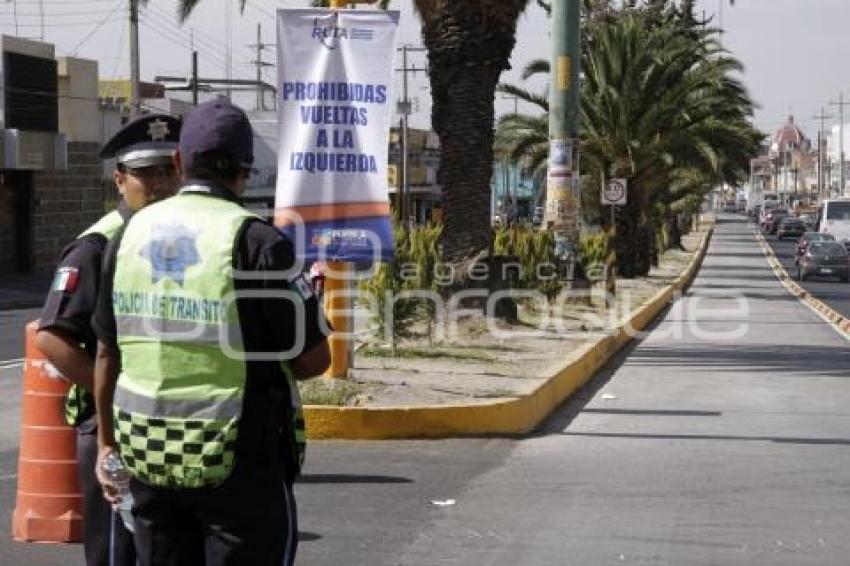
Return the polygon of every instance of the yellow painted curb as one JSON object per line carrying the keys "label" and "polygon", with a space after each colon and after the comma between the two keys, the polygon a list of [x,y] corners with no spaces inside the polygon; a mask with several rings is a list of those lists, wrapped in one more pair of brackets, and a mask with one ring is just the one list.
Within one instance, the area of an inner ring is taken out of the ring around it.
{"label": "yellow painted curb", "polygon": [[678,291],[684,290],[693,280],[706,253],[713,229],[710,224],[697,253],[688,266],[674,281],[624,318],[609,335],[583,345],[568,356],[562,369],[529,394],[514,398],[480,404],[391,407],[351,407],[305,406],[306,427],[309,439],[404,439],[494,435],[519,435],[531,431],[556,408],[585,383],[630,340],[630,329],[643,330],[656,318]]}
{"label": "yellow painted curb", "polygon": [[850,319],[833,309],[825,303],[814,297],[802,287],[797,284],[778,259],[773,250],[760,231],[756,231],[756,238],[760,245],[772,270],[785,288],[802,302],[810,307],[833,326],[838,333],[850,340]]}

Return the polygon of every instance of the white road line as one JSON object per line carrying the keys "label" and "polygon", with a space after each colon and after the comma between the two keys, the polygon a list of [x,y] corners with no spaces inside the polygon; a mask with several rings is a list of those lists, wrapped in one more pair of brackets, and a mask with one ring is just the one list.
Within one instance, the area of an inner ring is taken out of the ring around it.
{"label": "white road line", "polygon": [[[799,296],[794,293],[790,285],[792,278],[780,261],[775,255],[775,250],[772,249],[766,239],[760,233],[756,232],[756,239],[760,246],[771,270],[779,282],[786,290],[790,294],[796,298],[800,304],[804,306],[820,318],[838,334],[850,343],[850,335],[846,332],[837,324],[832,321],[828,317],[806,301],[804,297]],[[769,262],[768,247],[773,252],[778,268]],[[808,296],[821,300],[807,290]],[[781,277],[779,273],[784,273],[788,279],[786,280]],[[759,235],[761,235],[761,241],[759,242]]]}
{"label": "white road line", "polygon": [[1,481],[16,479],[18,474],[14,473],[12,474],[0,475],[0,481]]}
{"label": "white road line", "polygon": [[22,366],[24,362],[23,360],[18,361],[12,360],[4,361],[0,362],[0,370],[17,368]]}

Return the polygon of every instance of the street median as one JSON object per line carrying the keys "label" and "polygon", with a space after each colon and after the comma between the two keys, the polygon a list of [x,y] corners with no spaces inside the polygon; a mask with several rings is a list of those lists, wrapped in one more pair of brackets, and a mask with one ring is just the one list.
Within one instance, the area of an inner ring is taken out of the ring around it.
{"label": "street median", "polygon": [[310,405],[305,407],[308,438],[315,439],[375,440],[380,439],[418,439],[475,436],[518,436],[532,431],[551,413],[583,385],[630,341],[635,331],[645,330],[675,297],[677,292],[685,290],[695,278],[707,250],[714,227],[709,225],[690,261],[685,268],[673,281],[621,319],[616,326],[597,339],[581,344],[546,374],[541,384],[529,392],[512,398],[476,403],[441,405],[416,405],[392,407],[373,407],[363,406],[345,407]]}

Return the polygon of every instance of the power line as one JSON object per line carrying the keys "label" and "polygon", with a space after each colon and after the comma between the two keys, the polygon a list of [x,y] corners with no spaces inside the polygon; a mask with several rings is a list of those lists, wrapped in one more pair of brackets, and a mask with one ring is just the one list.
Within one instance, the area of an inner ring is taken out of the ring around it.
{"label": "power line", "polygon": [[[57,12],[47,11],[43,12],[45,16],[56,17],[81,16],[88,15],[103,15],[111,10],[104,8],[99,10],[89,11]],[[41,12],[36,13],[24,12],[17,12],[17,17],[36,18],[41,18],[42,16]]]}
{"label": "power line", "polygon": [[258,5],[255,5],[252,1],[246,0],[245,5],[266,16],[276,21],[276,15],[265,8]]}
{"label": "power line", "polygon": [[[205,50],[205,56],[213,60],[217,66],[225,67],[224,59],[217,53],[217,46],[213,46],[198,33],[198,30],[188,30],[192,35],[192,39],[187,39],[185,36],[187,30],[181,29],[169,21],[164,21],[154,13],[144,13],[141,23],[145,24],[146,28],[174,44],[179,45],[190,50],[194,50],[193,41],[198,44]],[[160,28],[163,24],[171,27],[175,34],[180,40],[165,34]],[[152,20],[148,21],[148,16],[153,16]]]}
{"label": "power line", "polygon": [[123,0],[118,0],[115,4],[111,12],[99,22],[95,26],[80,42],[71,52],[72,56],[76,56],[79,52],[80,48],[96,33],[119,8],[121,8],[123,4]]}
{"label": "power line", "polygon": [[[91,25],[91,20],[84,22],[62,23],[53,24],[49,23],[42,24],[38,23],[26,24],[20,23],[15,27],[26,28],[55,28],[78,27],[86,27]],[[106,19],[101,23],[110,23],[124,21],[123,18],[117,18]],[[0,27],[13,24],[2,22],[0,22]]]}
{"label": "power line", "polygon": [[[124,41],[126,34],[126,30],[125,26],[120,26],[120,32],[119,36],[118,47],[115,53],[121,54],[123,53]],[[119,65],[122,59],[121,55],[115,56],[115,62],[110,76],[113,80],[117,79]]]}
{"label": "power line", "polygon": [[[185,28],[177,25],[171,16],[165,13],[166,12],[156,5],[151,3],[144,12],[151,14],[159,22],[182,34],[185,33]],[[202,30],[197,28],[192,28],[195,38],[200,43],[205,44],[207,49],[226,51],[221,44],[221,37],[217,37]],[[245,50],[246,54],[252,52]]]}
{"label": "power line", "polygon": [[[223,54],[220,38],[216,38],[198,29],[192,28],[191,31],[195,42],[201,47],[218,55],[221,50]],[[153,4],[149,4],[149,7],[154,7],[154,10],[144,10],[144,16],[150,16],[161,26],[167,26],[177,34],[182,35],[186,34],[187,30],[178,26],[171,18],[162,14]],[[249,52],[246,49],[244,55],[247,56]],[[224,60],[222,56],[221,60]]]}
{"label": "power line", "polygon": [[[189,46],[185,43],[178,40],[164,33],[157,28],[144,21],[142,21],[145,30],[150,31],[167,41],[180,47],[188,50]],[[207,54],[210,60],[218,67],[224,69],[225,65],[221,59],[211,54]]]}

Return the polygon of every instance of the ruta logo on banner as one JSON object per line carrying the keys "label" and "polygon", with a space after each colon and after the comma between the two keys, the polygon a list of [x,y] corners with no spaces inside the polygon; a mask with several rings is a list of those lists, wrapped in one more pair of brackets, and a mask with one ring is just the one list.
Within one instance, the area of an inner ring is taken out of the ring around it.
{"label": "ruta logo on banner", "polygon": [[337,48],[341,40],[346,39],[365,41],[372,41],[374,32],[370,29],[360,28],[346,28],[337,26],[335,23],[331,25],[322,25],[319,19],[314,18],[311,37],[317,40],[327,48],[332,50]]}

